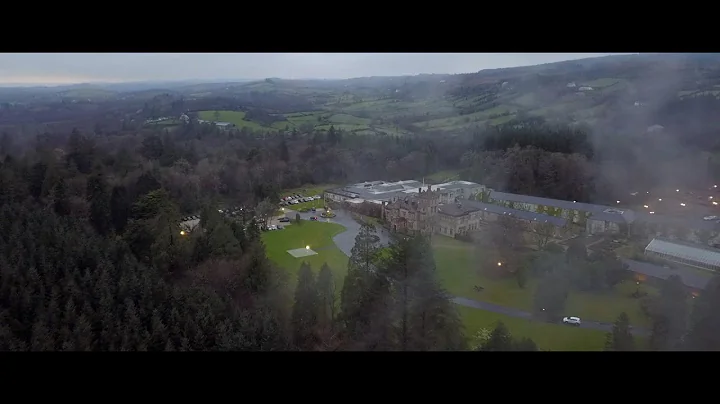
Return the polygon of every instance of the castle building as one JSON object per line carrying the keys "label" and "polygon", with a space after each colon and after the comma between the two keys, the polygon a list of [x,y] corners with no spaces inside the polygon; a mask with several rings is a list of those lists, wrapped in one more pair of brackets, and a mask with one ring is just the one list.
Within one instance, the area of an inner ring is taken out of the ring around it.
{"label": "castle building", "polygon": [[426,191],[419,187],[418,193],[409,194],[402,196],[394,196],[391,201],[383,203],[383,217],[389,225],[392,231],[409,234],[431,234],[434,228],[434,220],[438,211],[438,206],[440,202],[440,193],[432,190],[429,185]]}

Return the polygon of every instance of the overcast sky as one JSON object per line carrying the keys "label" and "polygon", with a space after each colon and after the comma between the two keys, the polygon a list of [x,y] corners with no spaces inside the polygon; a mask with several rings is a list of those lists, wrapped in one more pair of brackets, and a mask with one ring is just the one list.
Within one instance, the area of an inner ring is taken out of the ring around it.
{"label": "overcast sky", "polygon": [[272,77],[287,78],[349,78],[353,77],[410,75],[424,73],[462,73],[475,72],[483,69],[532,65],[574,59],[610,55],[606,53],[503,53],[499,54],[465,53],[448,54],[438,53],[427,54],[359,53],[314,53],[212,54],[134,53],[112,54],[39,54],[27,53],[21,54],[5,53],[0,55],[0,84],[63,84],[87,82],[114,82],[199,79],[205,80],[224,79],[260,79]]}

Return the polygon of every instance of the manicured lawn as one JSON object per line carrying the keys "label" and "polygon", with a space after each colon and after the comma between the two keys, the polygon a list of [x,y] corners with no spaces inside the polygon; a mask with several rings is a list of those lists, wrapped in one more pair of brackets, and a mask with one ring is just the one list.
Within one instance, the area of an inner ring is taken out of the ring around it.
{"label": "manicured lawn", "polygon": [[337,187],[337,185],[333,184],[309,184],[301,187],[296,188],[284,191],[279,195],[282,197],[297,194],[308,197],[318,195],[323,197],[324,190]]}
{"label": "manicured lawn", "polygon": [[[425,177],[424,176],[424,180],[428,183],[441,183],[447,180],[451,181],[459,179],[459,170],[446,170],[444,171],[437,172]],[[418,180],[422,181],[423,178],[419,178]]]}
{"label": "manicured lawn", "polygon": [[[296,274],[302,262],[308,262],[316,272],[320,270],[323,263],[327,263],[333,271],[337,292],[339,293],[346,273],[348,259],[346,255],[336,247],[332,240],[333,236],[346,230],[344,226],[334,223],[307,221],[302,220],[300,224],[287,225],[283,230],[270,231],[263,233],[262,238],[266,248],[268,258],[279,266],[288,270],[290,274],[291,284],[293,288],[297,279]],[[307,257],[296,258],[289,254],[287,250],[301,248],[308,246],[318,254]]]}
{"label": "manicured lawn", "polygon": [[516,318],[481,310],[457,305],[456,307],[465,325],[465,334],[471,342],[479,330],[483,328],[492,330],[498,321],[502,321],[508,328],[513,337],[524,337],[531,338],[541,350],[566,351],[598,351],[604,348],[606,333],[601,331],[532,321]]}
{"label": "manicured lawn", "polygon": [[316,209],[325,207],[325,202],[322,198],[318,200],[314,200],[309,202],[305,202],[293,205],[288,206],[288,209],[294,210],[300,212],[307,212],[312,208],[316,208]]}
{"label": "manicured lawn", "polygon": [[[484,260],[495,260],[495,252],[490,248],[484,251],[475,251],[472,245],[446,237],[435,236],[433,242],[438,274],[443,286],[453,295],[515,308],[531,312],[533,305],[533,293],[537,282],[531,278],[523,289],[519,288],[514,279],[490,279],[478,273],[479,261]],[[633,324],[640,326],[648,326],[648,321],[641,311],[639,300],[629,296],[639,287],[649,293],[657,293],[654,288],[644,285],[637,286],[633,281],[618,285],[613,292],[600,293],[571,292],[566,305],[568,315],[578,316],[584,319],[610,323],[614,322],[621,312],[626,312]],[[485,288],[480,292],[474,290],[475,285]]]}

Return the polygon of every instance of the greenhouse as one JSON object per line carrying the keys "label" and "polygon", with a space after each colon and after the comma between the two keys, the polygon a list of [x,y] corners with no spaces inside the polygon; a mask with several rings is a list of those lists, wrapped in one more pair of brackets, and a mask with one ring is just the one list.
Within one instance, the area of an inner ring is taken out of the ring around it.
{"label": "greenhouse", "polygon": [[709,247],[695,246],[685,243],[672,242],[655,238],[648,245],[645,249],[645,255],[659,258],[695,267],[712,270],[720,270],[720,250],[713,249]]}

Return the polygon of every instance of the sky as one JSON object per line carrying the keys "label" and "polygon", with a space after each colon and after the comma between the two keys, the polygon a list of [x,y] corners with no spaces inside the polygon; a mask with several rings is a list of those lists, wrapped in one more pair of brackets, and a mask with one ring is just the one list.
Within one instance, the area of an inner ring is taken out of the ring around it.
{"label": "sky", "polygon": [[612,55],[607,53],[370,53],[153,53],[1,53],[0,58],[0,85],[63,84],[102,82],[117,82],[232,79],[261,79],[273,77],[291,79],[336,79],[373,76],[395,76],[428,73],[470,73],[485,69],[534,65],[574,59]]}

